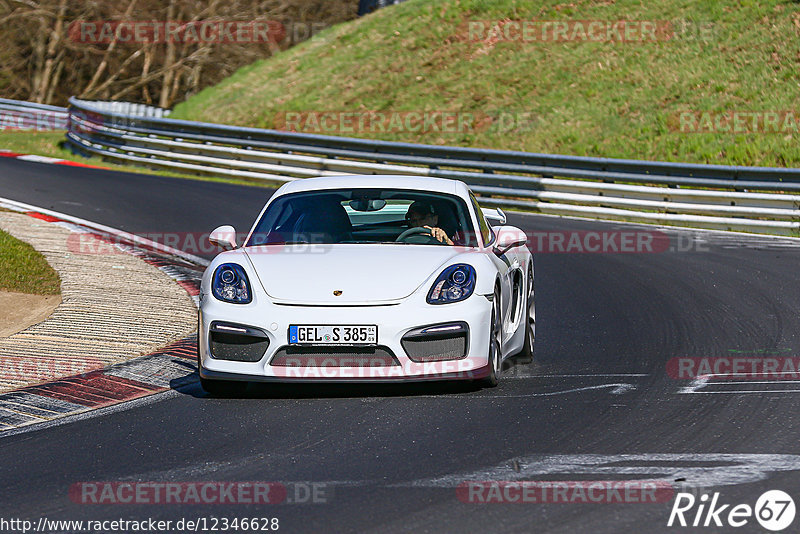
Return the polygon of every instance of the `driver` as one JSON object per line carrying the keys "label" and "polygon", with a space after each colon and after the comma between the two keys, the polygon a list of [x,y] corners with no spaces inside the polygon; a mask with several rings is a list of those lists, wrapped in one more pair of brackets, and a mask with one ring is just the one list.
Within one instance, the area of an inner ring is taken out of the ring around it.
{"label": "driver", "polygon": [[409,207],[406,215],[406,219],[409,223],[410,227],[421,227],[429,229],[432,236],[440,242],[449,245],[455,244],[452,239],[448,237],[445,231],[438,227],[438,217],[432,204],[425,201],[415,201]]}

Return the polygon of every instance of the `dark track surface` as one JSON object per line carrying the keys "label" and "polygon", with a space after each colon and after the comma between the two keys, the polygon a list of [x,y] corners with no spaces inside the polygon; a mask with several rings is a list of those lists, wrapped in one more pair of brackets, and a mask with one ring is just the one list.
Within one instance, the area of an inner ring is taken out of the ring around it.
{"label": "dark track surface", "polygon": [[[458,474],[457,480],[509,479],[502,474],[469,474],[519,462],[523,480],[658,478],[684,474],[687,484],[707,484],[689,467],[709,464],[709,455],[662,464],[662,474],[633,475],[610,472],[575,475],[558,471],[548,474],[526,473],[532,455],[693,453],[790,454],[798,453],[800,393],[780,392],[791,384],[758,383],[709,387],[698,391],[746,390],[758,393],[678,394],[689,383],[669,378],[665,363],[674,357],[770,354],[796,356],[800,350],[800,248],[779,246],[768,239],[702,234],[701,250],[652,254],[537,254],[536,261],[538,327],[536,362],[507,369],[497,389],[478,391],[452,386],[304,388],[300,393],[258,386],[244,399],[210,399],[197,386],[128,409],[0,439],[0,517],[82,519],[172,519],[202,517],[279,517],[282,532],[352,531],[479,532],[644,532],[693,530],[666,526],[671,504],[469,504],[458,501],[453,485],[429,479]],[[270,192],[264,189],[38,164],[0,158],[0,196],[49,208],[133,232],[204,232],[226,222],[246,231]],[[268,506],[80,505],[70,502],[67,489],[77,481],[310,481],[327,483],[327,503]],[[800,504],[800,460],[797,456],[783,472],[757,474],[740,484],[709,486],[727,503],[753,503],[767,489],[784,489]],[[527,231],[632,229],[618,224],[516,215],[509,220]],[[763,532],[753,520],[738,532]],[[671,238],[689,240],[690,232],[673,232]]]}

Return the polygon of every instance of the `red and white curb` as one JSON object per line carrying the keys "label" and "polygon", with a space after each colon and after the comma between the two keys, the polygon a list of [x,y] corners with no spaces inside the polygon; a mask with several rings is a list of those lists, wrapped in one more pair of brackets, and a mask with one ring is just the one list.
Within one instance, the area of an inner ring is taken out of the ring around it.
{"label": "red and white curb", "polygon": [[[0,433],[102,408],[162,392],[196,382],[196,334],[177,341],[158,351],[101,369],[28,386],[0,395]],[[137,236],[75,217],[0,197],[0,206],[79,233],[91,233],[113,246],[136,256],[159,269],[181,285],[198,305],[199,286],[206,260]]]}
{"label": "red and white curb", "polygon": [[192,336],[172,344],[160,351],[102,369],[22,388],[0,395],[0,433],[14,429],[106,407],[187,385],[197,381],[195,360],[196,336]]}
{"label": "red and white curb", "polygon": [[24,154],[11,151],[10,150],[0,149],[0,157],[6,157],[39,163],[54,164],[88,168],[110,170],[106,167],[98,166],[81,163],[73,161],[50,157],[30,154]]}

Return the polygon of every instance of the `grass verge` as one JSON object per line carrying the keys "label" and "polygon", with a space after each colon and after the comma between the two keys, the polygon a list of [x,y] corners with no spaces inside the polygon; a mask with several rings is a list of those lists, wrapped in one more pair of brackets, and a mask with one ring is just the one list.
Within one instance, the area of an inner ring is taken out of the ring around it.
{"label": "grass verge", "polygon": [[60,278],[54,269],[48,264],[43,255],[28,244],[13,237],[0,229],[0,290],[39,295],[56,295],[60,293]]}
{"label": "grass verge", "polygon": [[[290,50],[240,69],[234,75],[177,106],[171,118],[270,128],[280,126],[285,113],[358,112],[466,113],[495,120],[467,129],[415,131],[408,127],[385,131],[349,131],[350,125],[317,126],[302,120],[303,131],[390,140],[604,157],[761,166],[800,166],[800,114],[797,110],[797,88],[800,81],[800,13],[795,2],[784,0],[721,2],[714,0],[609,1],[591,0],[526,2],[519,0],[411,0],[333,27]],[[488,20],[487,28],[499,21],[554,21],[573,25],[580,21],[648,21],[671,27],[671,38],[648,41],[612,42],[498,39],[490,33],[470,32],[471,24]],[[721,118],[733,111],[758,114],[765,129],[737,134],[729,121],[728,130],[697,133],[680,129],[682,112]],[[775,132],[764,124],[768,113],[793,113],[787,126],[783,120]],[[500,116],[518,119],[509,127],[496,120]]]}

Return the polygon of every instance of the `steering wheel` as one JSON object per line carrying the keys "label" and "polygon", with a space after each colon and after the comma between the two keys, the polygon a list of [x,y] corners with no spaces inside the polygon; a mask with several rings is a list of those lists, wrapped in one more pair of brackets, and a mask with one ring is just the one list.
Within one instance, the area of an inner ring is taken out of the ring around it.
{"label": "steering wheel", "polygon": [[431,231],[429,228],[421,227],[412,227],[402,232],[395,241],[398,242],[424,244],[440,244],[440,241],[431,235]]}

